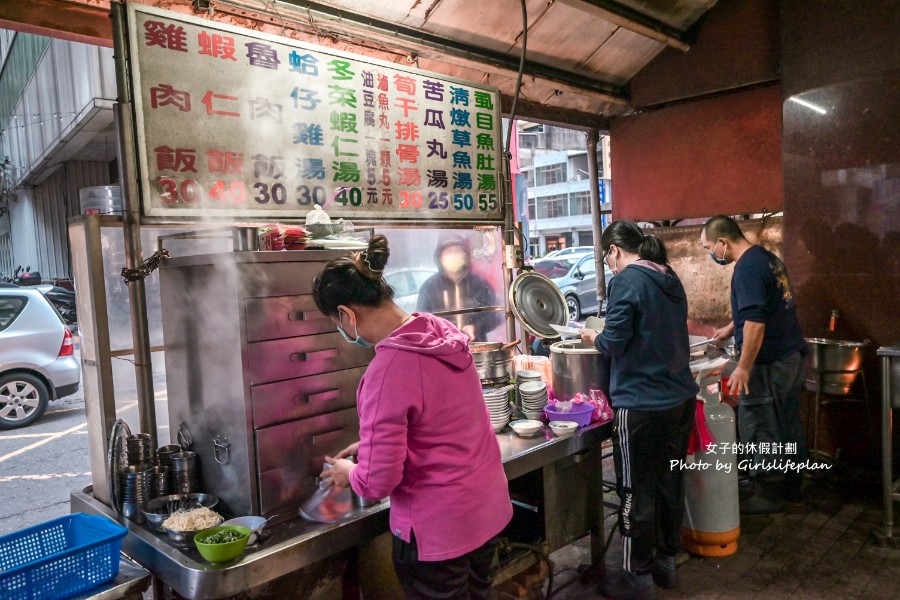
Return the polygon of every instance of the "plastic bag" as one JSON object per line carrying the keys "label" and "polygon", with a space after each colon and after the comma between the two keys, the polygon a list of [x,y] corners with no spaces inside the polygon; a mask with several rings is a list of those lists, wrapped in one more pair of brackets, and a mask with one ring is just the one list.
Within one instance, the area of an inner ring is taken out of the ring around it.
{"label": "plastic bag", "polygon": [[573,398],[573,402],[580,403],[588,403],[594,406],[591,418],[591,423],[605,423],[613,420],[613,412],[606,394],[602,390],[596,389],[591,389],[588,394],[580,393]]}

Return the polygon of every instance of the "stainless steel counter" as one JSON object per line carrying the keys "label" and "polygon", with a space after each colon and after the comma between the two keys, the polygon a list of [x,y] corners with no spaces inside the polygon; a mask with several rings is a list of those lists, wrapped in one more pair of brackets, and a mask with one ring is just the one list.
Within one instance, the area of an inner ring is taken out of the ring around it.
{"label": "stainless steel counter", "polygon": [[73,597],[72,600],[100,600],[141,599],[143,592],[149,588],[151,580],[151,573],[124,557],[120,558],[119,574],[113,580]]}
{"label": "stainless steel counter", "polygon": [[[388,500],[364,509],[356,509],[340,522],[330,525],[310,523],[298,518],[271,528],[269,537],[255,547],[249,547],[240,560],[223,565],[211,565],[202,558],[194,547],[182,548],[173,546],[168,537],[125,519],[104,504],[93,498],[89,487],[82,492],[72,492],[71,497],[71,511],[103,515],[126,526],[130,532],[122,542],[122,552],[131,557],[167,585],[186,598],[221,598],[249,590],[348,549],[388,531]],[[595,447],[611,435],[611,423],[586,427],[570,437],[558,438],[550,432],[533,438],[522,438],[507,430],[497,435],[507,477],[512,479]]]}

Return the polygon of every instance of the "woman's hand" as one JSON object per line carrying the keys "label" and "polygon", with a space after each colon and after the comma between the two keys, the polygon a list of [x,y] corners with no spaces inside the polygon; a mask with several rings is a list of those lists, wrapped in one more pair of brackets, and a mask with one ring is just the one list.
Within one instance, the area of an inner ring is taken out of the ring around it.
{"label": "woman's hand", "polygon": [[593,346],[596,338],[599,334],[598,332],[592,329],[584,329],[580,335],[580,338],[583,343]]}
{"label": "woman's hand", "polygon": [[324,469],[319,477],[327,478],[331,478],[335,486],[342,487],[349,487],[349,477],[351,470],[356,466],[351,460],[340,458],[334,458],[329,456],[325,456],[325,461],[332,466],[330,469]]}
{"label": "woman's hand", "polygon": [[334,456],[335,459],[340,459],[347,458],[351,456],[357,456],[360,442],[355,442],[342,450]]}

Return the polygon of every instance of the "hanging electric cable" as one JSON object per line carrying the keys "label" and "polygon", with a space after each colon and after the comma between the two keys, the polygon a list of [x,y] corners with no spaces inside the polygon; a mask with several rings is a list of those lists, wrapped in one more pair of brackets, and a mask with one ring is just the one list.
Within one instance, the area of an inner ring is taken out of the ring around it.
{"label": "hanging electric cable", "polygon": [[525,0],[520,0],[523,24],[522,35],[522,45],[516,83],[514,90],[509,117],[509,122],[506,139],[505,155],[508,161],[510,157],[510,148],[515,118],[517,102],[520,92],[525,63],[527,44],[527,31],[528,27],[527,18],[527,9]]}

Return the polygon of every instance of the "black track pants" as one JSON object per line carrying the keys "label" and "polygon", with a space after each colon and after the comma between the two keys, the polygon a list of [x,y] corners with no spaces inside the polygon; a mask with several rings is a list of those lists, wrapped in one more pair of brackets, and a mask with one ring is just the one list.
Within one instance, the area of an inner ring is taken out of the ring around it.
{"label": "black track pants", "polygon": [[683,470],[670,467],[670,460],[684,460],[695,414],[695,399],[690,399],[675,407],[661,411],[646,411],[622,408],[615,409],[613,438],[614,460],[620,502],[619,524],[623,539],[623,569],[638,574],[650,573],[655,552],[673,556],[680,550],[680,530],[684,509]]}
{"label": "black track pants", "polygon": [[408,543],[397,537],[393,537],[393,561],[396,573],[408,600],[487,600],[490,596],[491,581],[490,572],[497,545],[497,538],[493,538],[480,547],[457,558],[433,562],[424,562],[419,560],[417,546],[414,538]]}

